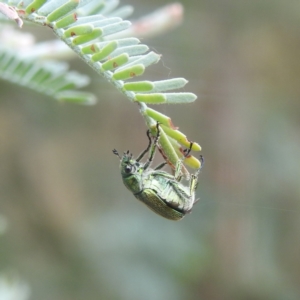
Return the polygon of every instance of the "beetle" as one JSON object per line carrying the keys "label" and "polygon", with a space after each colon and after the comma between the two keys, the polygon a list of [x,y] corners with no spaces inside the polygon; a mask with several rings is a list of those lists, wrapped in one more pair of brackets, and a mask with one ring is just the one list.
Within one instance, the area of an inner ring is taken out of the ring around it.
{"label": "beetle", "polygon": [[[188,187],[180,182],[181,178],[181,168],[183,161],[190,153],[193,144],[191,141],[189,149],[185,149],[183,158],[177,162],[174,175],[161,170],[168,162],[164,162],[154,169],[150,168],[152,162],[154,157],[160,135],[159,123],[157,121],[156,130],[157,133],[153,143],[151,137],[150,130],[146,131],[149,143],[146,149],[135,159],[132,154],[128,151],[121,156],[115,148],[112,152],[120,158],[120,169],[123,182],[127,189],[132,192],[135,197],[142,202],[157,214],[165,218],[172,220],[180,220],[188,213],[190,213],[193,206],[199,199],[195,200],[195,192],[198,182],[198,176],[203,165],[203,157],[200,155],[201,165],[195,174],[191,175]],[[141,162],[142,158],[149,152],[148,160],[144,163]]]}

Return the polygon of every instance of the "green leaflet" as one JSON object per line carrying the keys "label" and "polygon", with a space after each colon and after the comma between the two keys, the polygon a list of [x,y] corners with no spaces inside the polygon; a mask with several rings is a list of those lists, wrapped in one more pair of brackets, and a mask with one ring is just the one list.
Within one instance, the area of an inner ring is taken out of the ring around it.
{"label": "green leaflet", "polygon": [[[21,2],[17,0],[10,0],[10,4],[21,8],[23,19],[28,20],[37,24],[50,27],[59,38],[64,42],[97,72],[110,82],[131,101],[138,103],[141,112],[149,128],[157,121],[161,124],[161,136],[160,140],[161,146],[170,162],[175,166],[182,151],[180,145],[187,147],[190,140],[172,124],[171,118],[153,109],[148,108],[146,104],[183,104],[195,101],[196,95],[183,91],[177,92],[188,83],[184,78],[175,78],[153,81],[146,80],[131,82],[125,82],[143,74],[147,67],[159,62],[161,55],[148,50],[148,46],[141,44],[137,38],[113,38],[115,34],[128,28],[131,23],[119,17],[127,13],[132,9],[128,7],[116,11],[117,1],[71,0],[67,1],[57,0],[48,1],[44,0],[25,0]],[[70,102],[92,104],[93,100],[85,100],[85,94],[75,96],[63,91],[80,86],[85,80],[70,76],[65,77],[64,73],[55,75],[46,68],[20,61],[15,61],[13,57],[5,55],[4,59],[0,61],[0,70],[8,77],[12,76],[14,81],[56,97],[60,93],[59,100]],[[201,163],[192,156],[188,156],[184,161],[195,168]],[[191,150],[200,151],[201,147],[195,142]]]}

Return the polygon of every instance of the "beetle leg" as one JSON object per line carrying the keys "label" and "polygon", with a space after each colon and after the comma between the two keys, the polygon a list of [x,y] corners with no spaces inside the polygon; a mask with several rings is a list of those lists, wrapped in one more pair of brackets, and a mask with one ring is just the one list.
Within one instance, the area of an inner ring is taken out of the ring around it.
{"label": "beetle leg", "polygon": [[151,148],[150,149],[150,154],[148,160],[145,164],[143,168],[145,171],[148,168],[153,160],[156,148],[157,148],[157,146],[160,135],[159,122],[157,122],[156,127],[157,130],[157,134],[153,143],[152,144]]}
{"label": "beetle leg", "polygon": [[151,146],[152,142],[150,134],[150,130],[147,130],[147,135],[149,142],[147,148],[140,154],[136,160],[137,161],[139,162],[149,150]]}
{"label": "beetle leg", "polygon": [[199,173],[203,167],[204,163],[204,158],[201,154],[200,156],[200,160],[201,166],[200,164]]}
{"label": "beetle leg", "polygon": [[190,185],[190,190],[194,192],[196,190],[198,183],[198,177],[201,170],[204,164],[204,159],[202,155],[200,155],[200,160],[201,164],[200,169],[199,167],[195,174],[192,175]]}
{"label": "beetle leg", "polygon": [[[194,195],[193,194],[197,188],[198,184],[198,177],[200,172],[202,168],[204,163],[204,159],[202,155],[200,155],[200,159],[201,165],[196,172],[196,173],[191,175],[191,178],[189,186],[190,190],[190,195]],[[198,199],[194,201],[194,204],[200,200]]]}
{"label": "beetle leg", "polygon": [[182,175],[180,175],[179,177],[178,175],[177,182],[180,182],[182,178]]}
{"label": "beetle leg", "polygon": [[167,162],[164,162],[162,163],[155,168],[154,170],[158,170],[162,169],[166,164],[167,166]]}
{"label": "beetle leg", "polygon": [[181,176],[181,166],[183,161],[185,157],[183,157],[183,159],[178,160],[176,164],[175,172],[174,176],[176,181],[178,181]]}
{"label": "beetle leg", "polygon": [[189,186],[190,190],[190,195],[192,195],[195,191],[197,187],[198,183],[198,178],[199,172],[197,171],[196,173],[191,175],[191,178]]}
{"label": "beetle leg", "polygon": [[190,154],[193,144],[193,142],[191,142],[190,145],[189,149],[186,150],[184,155],[181,159],[177,161],[175,170],[175,174],[174,176],[176,181],[179,181],[181,178],[181,167],[183,163],[183,162],[188,155]]}

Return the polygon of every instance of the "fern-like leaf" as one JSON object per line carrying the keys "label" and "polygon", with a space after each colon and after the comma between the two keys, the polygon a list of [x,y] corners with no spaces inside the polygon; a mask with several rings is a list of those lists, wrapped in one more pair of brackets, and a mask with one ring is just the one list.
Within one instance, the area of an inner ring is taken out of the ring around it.
{"label": "fern-like leaf", "polygon": [[[116,34],[129,28],[131,23],[123,20],[118,16],[120,11],[116,9],[118,1],[114,0],[109,1],[101,0],[26,0],[10,0],[9,4],[13,6],[22,19],[51,28],[57,37],[63,41],[97,72],[113,85],[131,101],[139,104],[141,113],[145,119],[147,125],[155,136],[155,125],[157,121],[162,122],[160,143],[162,152],[173,167],[183,153],[181,146],[187,147],[190,143],[182,133],[175,128],[169,118],[150,108],[145,104],[159,104],[164,103],[173,104],[193,102],[196,98],[195,94],[184,92],[169,92],[183,87],[188,81],[181,78],[152,82],[148,81],[132,82],[125,82],[143,74],[148,66],[157,63],[160,59],[160,55],[152,51],[148,52],[148,46],[139,44],[138,38],[114,38]],[[200,168],[200,161],[190,156],[185,159],[185,163],[194,168]],[[201,147],[195,142],[191,150],[200,151]]]}
{"label": "fern-like leaf", "polygon": [[0,47],[0,78],[26,87],[53,97],[59,101],[67,101],[90,105],[95,103],[96,99],[94,95],[90,93],[77,91],[76,88],[80,88],[87,85],[89,82],[89,78],[74,71],[70,72],[67,71],[68,65],[64,63],[46,62],[42,62],[31,59],[28,60],[23,58],[19,58],[17,54],[9,50]]}

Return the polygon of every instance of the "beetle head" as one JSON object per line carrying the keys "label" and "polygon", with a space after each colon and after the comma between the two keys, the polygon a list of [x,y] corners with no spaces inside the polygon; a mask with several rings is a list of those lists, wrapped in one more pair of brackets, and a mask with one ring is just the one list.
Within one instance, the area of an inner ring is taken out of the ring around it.
{"label": "beetle head", "polygon": [[120,158],[120,166],[122,177],[124,178],[128,177],[132,175],[141,173],[142,167],[141,169],[142,164],[135,160],[133,157],[131,153],[129,153],[129,149],[126,153],[125,151],[122,157],[121,157],[117,151],[114,148],[113,153],[116,155]]}

